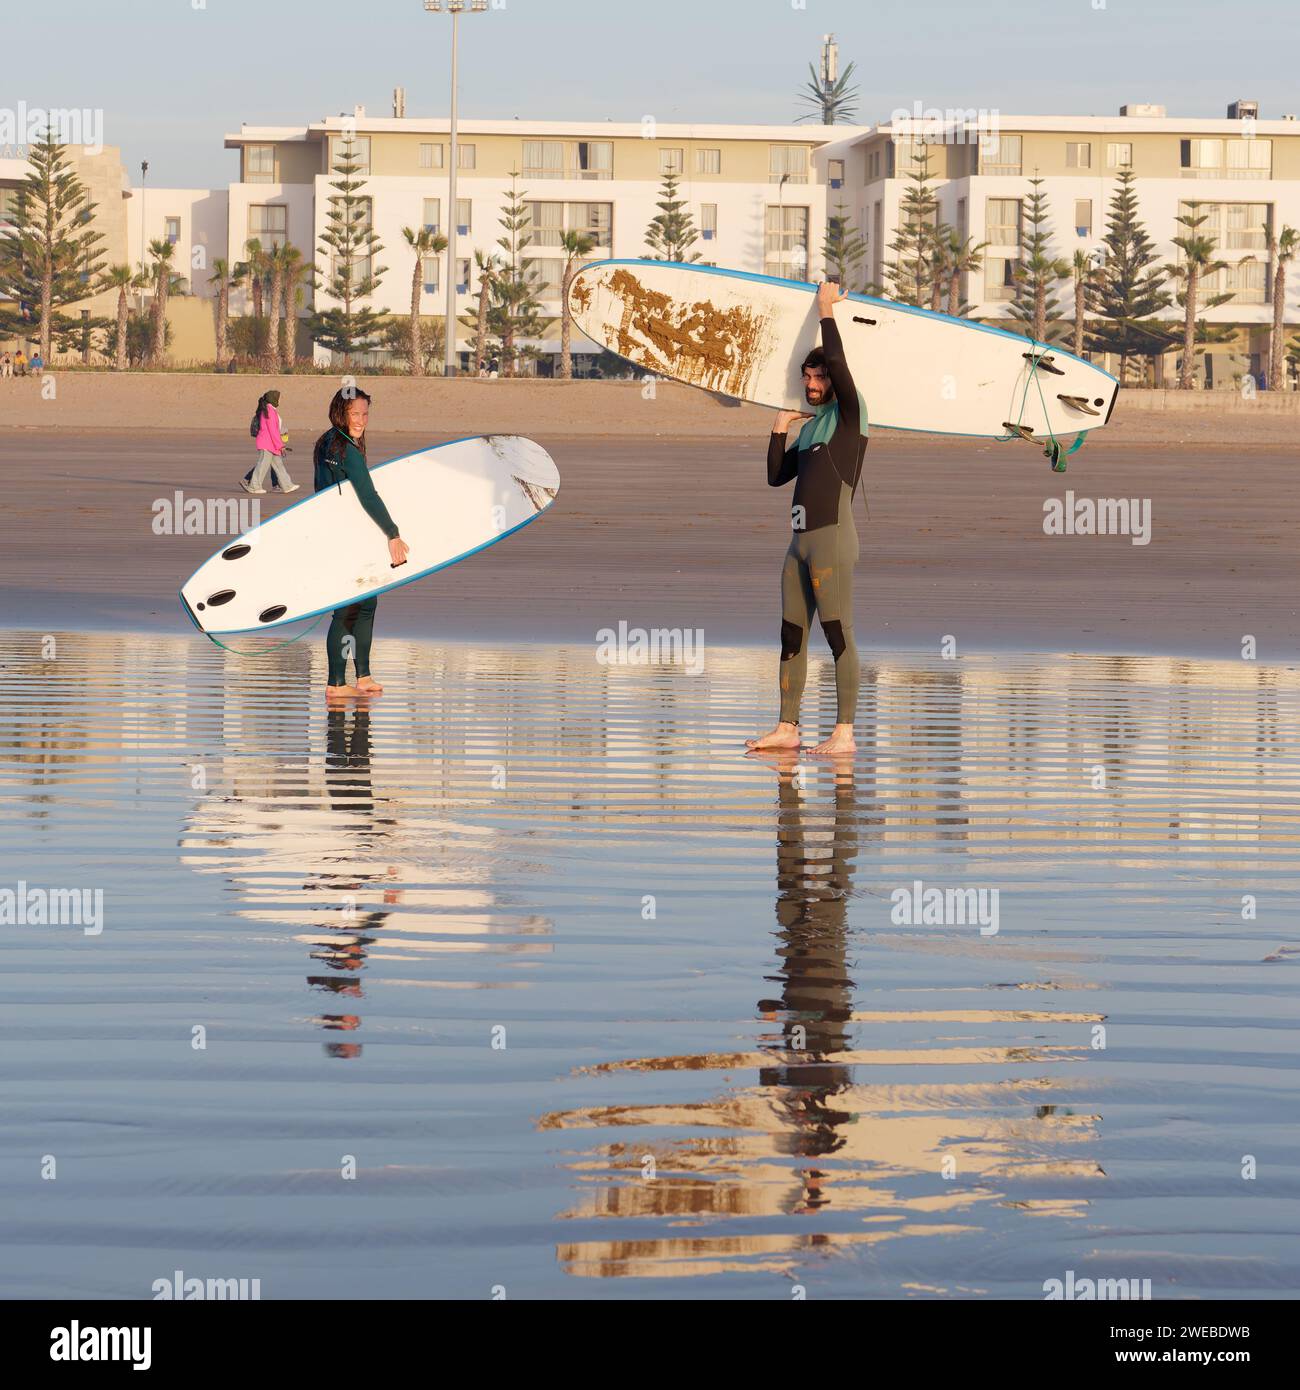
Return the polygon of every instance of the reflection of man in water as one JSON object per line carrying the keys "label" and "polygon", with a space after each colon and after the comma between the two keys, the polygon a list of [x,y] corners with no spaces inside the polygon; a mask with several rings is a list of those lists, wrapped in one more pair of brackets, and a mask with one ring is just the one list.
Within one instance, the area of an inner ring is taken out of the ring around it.
{"label": "reflection of man in water", "polygon": [[[780,998],[759,1000],[758,1012],[782,1023],[782,1037],[765,1041],[765,1049],[787,1054],[787,1060],[760,1070],[760,1084],[784,1089],[783,1103],[790,1117],[789,1152],[812,1157],[832,1153],[844,1144],[838,1130],[854,1118],[852,1112],[831,1108],[830,1099],[851,1085],[852,1067],[827,1060],[850,1048],[854,983],[847,973],[848,936],[847,905],[860,830],[852,767],[836,768],[832,804],[813,787],[806,798],[795,785],[796,760],[792,757],[779,764],[776,909],[780,966],[772,980],[781,986]],[[822,1206],[821,1171],[805,1170],[806,1206]]]}

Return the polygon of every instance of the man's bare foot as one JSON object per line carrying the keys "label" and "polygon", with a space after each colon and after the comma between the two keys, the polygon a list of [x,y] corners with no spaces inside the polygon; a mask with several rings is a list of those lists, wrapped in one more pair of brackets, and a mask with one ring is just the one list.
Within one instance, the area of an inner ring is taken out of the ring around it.
{"label": "man's bare foot", "polygon": [[356,682],[356,690],[362,694],[375,694],[382,693],[384,687],[368,675],[367,675],[358,678]]}
{"label": "man's bare foot", "polygon": [[356,686],[347,684],[341,685],[327,685],[326,690],[327,701],[341,700],[356,697],[361,693]]}
{"label": "man's bare foot", "polygon": [[746,740],[746,748],[752,751],[767,749],[796,748],[800,747],[801,741],[798,724],[781,720],[774,729],[754,739]]}
{"label": "man's bare foot", "polygon": [[852,724],[836,724],[830,738],[810,749],[811,754],[821,756],[830,756],[855,753],[856,749]]}

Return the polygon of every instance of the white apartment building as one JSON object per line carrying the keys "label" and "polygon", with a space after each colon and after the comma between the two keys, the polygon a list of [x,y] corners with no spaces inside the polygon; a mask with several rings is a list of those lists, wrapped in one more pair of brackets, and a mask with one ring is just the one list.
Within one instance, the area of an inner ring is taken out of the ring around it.
{"label": "white apartment building", "polygon": [[[500,253],[501,218],[516,170],[515,188],[531,212],[531,258],[543,315],[557,317],[564,258],[560,234],[577,229],[594,239],[590,260],[648,255],[645,234],[658,209],[664,175],[673,171],[699,237],[694,247],[702,262],[802,279],[820,268],[829,192],[816,158],[866,132],[864,127],[706,125],[497,121],[459,122],[455,272],[459,315],[472,317],[478,305],[474,253]],[[294,128],[243,127],[224,141],[240,155],[239,179],[229,188],[227,242],[235,261],[253,236],[265,246],[289,241],[310,257],[327,227],[335,165],[351,135],[386,273],[370,305],[408,314],[414,258],[401,229],[427,227],[447,236],[451,227],[448,120],[369,116],[359,107],[353,113]],[[445,311],[446,254],[423,258],[421,312],[440,318]],[[559,350],[559,323],[552,323],[536,345],[546,354]],[[597,347],[575,332],[574,351],[595,353]],[[459,350],[468,352],[468,330],[459,327]],[[244,310],[243,296],[234,297],[232,313]]]}
{"label": "white apartment building", "polygon": [[[1204,297],[1227,292],[1232,299],[1197,316],[1235,329],[1233,341],[1205,350],[1197,367],[1208,385],[1228,386],[1244,371],[1258,376],[1267,367],[1274,267],[1269,256],[1270,235],[1289,225],[1300,229],[1300,121],[1256,119],[1249,103],[1235,104],[1225,120],[1169,119],[1160,106],[1125,107],[1115,118],[996,115],[993,124],[975,119],[923,123],[912,120],[879,126],[855,139],[845,164],[853,214],[868,241],[869,280],[883,282],[891,245],[903,219],[901,209],[924,137],[941,218],[975,243],[987,242],[981,270],[966,277],[963,296],[973,317],[989,322],[1006,321],[1014,289],[1012,270],[1024,250],[1024,221],[1031,179],[1041,178],[1052,232],[1050,254],[1071,262],[1076,249],[1099,250],[1121,169],[1133,169],[1140,217],[1162,265],[1180,258],[1172,239],[1187,232],[1176,220],[1193,200],[1208,217],[1200,232],[1217,238],[1216,258],[1227,265],[1204,282]],[[1298,262],[1287,291],[1286,322],[1297,323]],[[1073,317],[1073,284],[1063,281],[1059,297],[1067,320]],[[1182,309],[1174,303],[1159,317],[1181,320]],[[1173,354],[1163,364],[1170,375]]]}

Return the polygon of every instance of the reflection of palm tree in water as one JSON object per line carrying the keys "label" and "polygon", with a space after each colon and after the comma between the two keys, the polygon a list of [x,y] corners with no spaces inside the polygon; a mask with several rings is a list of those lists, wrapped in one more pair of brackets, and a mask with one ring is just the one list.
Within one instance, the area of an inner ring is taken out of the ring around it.
{"label": "reflection of palm tree in water", "polygon": [[[780,969],[770,979],[781,984],[781,998],[759,1000],[759,1013],[782,1022],[782,1037],[761,1039],[763,1049],[784,1054],[784,1061],[760,1070],[760,1084],[784,1089],[781,1102],[791,1124],[777,1141],[786,1152],[811,1158],[833,1153],[844,1145],[840,1130],[854,1119],[852,1112],[835,1108],[831,1099],[851,1086],[852,1067],[828,1060],[850,1048],[854,984],[847,974],[847,906],[854,858],[858,847],[858,819],[852,767],[835,768],[833,817],[823,801],[808,801],[795,785],[794,764],[780,766],[776,911],[780,942]],[[806,1210],[824,1205],[821,1170],[803,1170],[804,1200],[798,1209]]]}
{"label": "reflection of palm tree in water", "polygon": [[[369,710],[356,710],[350,731],[346,706],[327,711],[325,781],[331,809],[363,817],[374,833],[361,836],[354,847],[358,852],[373,851],[375,840],[385,838],[393,820],[374,817],[374,795],[371,780]],[[381,927],[390,913],[373,909],[358,916],[353,896],[371,883],[397,872],[390,868],[389,875],[322,872],[314,874],[304,885],[304,890],[327,889],[332,895],[343,894],[342,921],[327,928],[340,934],[338,939],[312,952],[312,959],[325,963],[336,975],[307,976],[309,986],[342,998],[359,999],[363,993],[357,975],[365,966],[366,948],[375,941],[374,931]],[[321,1013],[316,1020],[326,1029],[353,1031],[360,1026],[360,1015],[353,1013]],[[326,1046],[331,1056],[354,1057],[361,1053],[359,1043],[334,1043]],[[390,887],[382,893],[385,905],[399,902],[399,891]]]}

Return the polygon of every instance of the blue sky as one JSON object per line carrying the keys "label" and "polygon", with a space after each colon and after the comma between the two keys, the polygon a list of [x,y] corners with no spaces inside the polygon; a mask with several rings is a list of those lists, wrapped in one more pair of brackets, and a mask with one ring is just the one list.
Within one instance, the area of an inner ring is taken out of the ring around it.
{"label": "blue sky", "polygon": [[[1221,117],[1234,97],[1258,99],[1265,118],[1300,109],[1300,7],[1295,0],[1262,0],[1234,9],[1200,0],[1069,0],[932,0],[908,6],[889,0],[665,0],[649,4],[593,0],[505,0],[504,7],[461,21],[461,114],[481,118],[660,120],[785,122],[800,112],[793,99],[828,30],[840,41],[841,65],[856,59],[861,121],[882,119],[898,106],[980,107],[1022,114],[1114,114],[1125,101],[1163,103],[1172,115]],[[8,4],[0,28],[9,55],[0,104],[103,108],[105,143],[119,145],[133,176],[147,157],[154,186],[222,186],[235,175],[235,155],[222,149],[222,135],[240,124],[295,124],[364,104],[371,113],[389,114],[392,87],[406,87],[408,116],[446,113],[450,20],[423,12],[422,0],[319,0],[133,0],[127,7],[93,0]]]}

